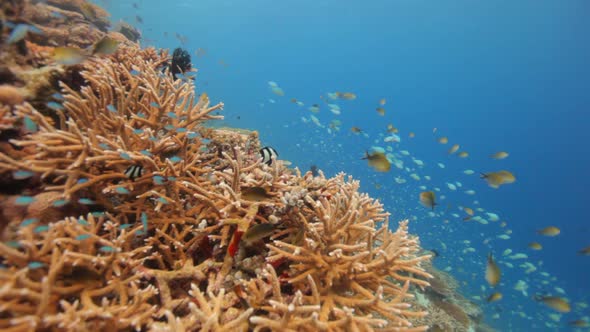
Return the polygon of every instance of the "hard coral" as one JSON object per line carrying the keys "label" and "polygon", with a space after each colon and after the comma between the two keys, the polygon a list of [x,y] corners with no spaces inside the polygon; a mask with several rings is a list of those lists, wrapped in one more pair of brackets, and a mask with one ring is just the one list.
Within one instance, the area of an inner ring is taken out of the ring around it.
{"label": "hard coral", "polygon": [[24,102],[25,97],[21,89],[15,87],[10,85],[0,85],[0,104],[9,105],[13,106],[14,105],[20,104]]}
{"label": "hard coral", "polygon": [[[424,331],[427,327],[413,324],[427,313],[410,309],[411,287],[427,287],[429,275],[421,266],[430,257],[418,255],[418,238],[409,235],[406,221],[393,233],[388,228],[388,216],[380,203],[358,192],[359,183],[341,174],[331,179],[287,169],[280,160],[269,166],[260,162],[257,133],[244,134],[204,127],[204,121],[222,118],[212,113],[223,108],[223,102],[212,106],[206,92],[196,96],[192,80],[174,79],[164,67],[168,53],[122,45],[115,54],[102,58],[93,58],[81,65],[84,85],[75,89],[62,82],[63,110],[56,110],[57,123],[53,124],[29,103],[18,105],[9,115],[29,125],[23,135],[9,142],[22,150],[21,154],[0,153],[0,176],[19,171],[32,172],[39,182],[29,189],[41,201],[26,208],[47,211],[55,207],[56,199],[77,208],[64,214],[46,214],[38,224],[22,223],[21,217],[10,216],[0,246],[0,258],[5,268],[0,270],[0,305],[3,309],[0,328],[84,330],[97,327],[105,330],[154,329],[164,330],[237,330],[300,329]],[[251,245],[241,241],[242,235],[258,225],[270,225],[271,233]],[[264,190],[264,199],[253,200],[246,194],[249,187]],[[131,167],[142,170],[133,178],[126,171]]]}

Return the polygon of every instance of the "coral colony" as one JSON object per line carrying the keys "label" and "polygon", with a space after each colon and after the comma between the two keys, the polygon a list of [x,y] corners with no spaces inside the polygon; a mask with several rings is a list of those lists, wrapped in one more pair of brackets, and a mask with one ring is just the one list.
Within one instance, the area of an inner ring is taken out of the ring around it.
{"label": "coral colony", "polygon": [[[70,66],[53,63],[51,56],[53,47],[30,32],[4,49],[0,91],[0,328],[4,331],[57,330],[247,331],[330,330],[426,331],[430,325],[451,330],[465,330],[480,313],[466,312],[448,299],[459,297],[429,264],[430,257],[420,250],[417,236],[408,234],[408,221],[401,221],[396,230],[390,230],[388,214],[379,202],[358,191],[359,183],[342,173],[327,179],[321,171],[304,173],[285,167],[284,162],[262,163],[257,132],[207,128],[206,120],[223,118],[212,113],[223,109],[223,103],[212,104],[205,92],[197,93],[192,79],[173,77],[180,67],[190,70],[190,63],[176,66],[166,50],[142,49],[117,32],[107,32],[101,9],[82,1],[8,2],[2,6],[7,20],[31,22],[44,39],[65,46],[87,47],[107,34],[122,43],[113,55],[88,56],[82,63]],[[83,42],[76,42],[78,35],[65,42],[59,21],[61,16],[79,18],[73,30],[92,29]],[[17,28],[3,30],[3,41]],[[178,51],[174,58],[185,60],[187,54]],[[38,19],[57,12],[52,20]],[[79,22],[98,21],[100,25]]]}

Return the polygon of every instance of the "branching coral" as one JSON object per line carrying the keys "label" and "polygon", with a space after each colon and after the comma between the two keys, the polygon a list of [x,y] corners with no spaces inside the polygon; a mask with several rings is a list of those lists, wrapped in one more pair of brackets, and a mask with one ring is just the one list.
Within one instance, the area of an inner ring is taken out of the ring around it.
{"label": "branching coral", "polygon": [[[63,108],[56,108],[55,123],[28,103],[1,109],[5,127],[17,127],[20,136],[9,141],[23,153],[0,152],[0,175],[10,177],[26,172],[33,179],[24,191],[0,201],[3,208],[19,206],[18,212],[8,216],[0,248],[0,328],[79,330],[97,326],[105,330],[149,329],[177,331],[258,330],[374,330],[421,331],[427,328],[412,323],[426,313],[412,311],[408,302],[412,297],[410,286],[428,287],[422,263],[430,257],[418,255],[418,239],[409,235],[404,221],[395,233],[388,230],[388,216],[381,204],[358,191],[359,184],[341,174],[330,179],[287,169],[280,160],[269,166],[260,162],[257,133],[240,133],[203,127],[205,120],[222,118],[212,113],[223,108],[222,102],[212,106],[205,92],[197,96],[191,79],[176,79],[165,67],[168,53],[123,46],[115,54],[104,58],[92,58],[83,64],[82,76],[86,84],[77,90],[62,82]],[[248,241],[240,240],[261,224],[272,231]],[[130,177],[129,168],[143,170]]]}
{"label": "branching coral", "polygon": [[[272,262],[284,259],[291,262],[289,269],[284,272],[288,283],[295,288],[309,291],[309,284],[317,295],[313,296],[321,307],[315,320],[317,329],[336,328],[344,326],[353,326],[360,329],[378,328],[392,326],[408,328],[412,326],[407,317],[419,317],[426,313],[408,311],[408,305],[402,300],[413,295],[407,294],[410,283],[421,286],[428,286],[427,282],[421,279],[431,277],[419,267],[420,262],[429,256],[416,257],[415,253],[418,248],[417,239],[409,236],[407,232],[407,222],[402,222],[397,232],[391,233],[387,227],[387,214],[383,212],[381,205],[365,195],[358,193],[358,182],[354,181],[345,182],[342,174],[331,181],[338,183],[337,192],[327,197],[322,197],[316,202],[307,195],[304,199],[313,210],[312,219],[300,212],[298,218],[304,233],[299,243],[282,241],[277,240],[267,246],[272,250],[268,260]],[[377,231],[376,224],[384,221],[384,226]],[[387,318],[387,322],[372,316]],[[424,330],[423,326],[414,330]]]}

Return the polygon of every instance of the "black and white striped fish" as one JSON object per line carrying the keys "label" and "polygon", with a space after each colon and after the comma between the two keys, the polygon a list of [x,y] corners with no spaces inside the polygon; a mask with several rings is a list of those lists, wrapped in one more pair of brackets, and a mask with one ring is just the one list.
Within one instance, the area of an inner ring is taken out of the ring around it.
{"label": "black and white striped fish", "polygon": [[272,164],[272,160],[278,158],[278,154],[275,149],[269,146],[267,146],[260,149],[260,153],[262,158],[262,162],[270,166]]}
{"label": "black and white striped fish", "polygon": [[143,168],[144,167],[139,164],[134,164],[130,166],[124,171],[125,176],[133,181],[137,178],[142,176],[144,172],[143,173]]}

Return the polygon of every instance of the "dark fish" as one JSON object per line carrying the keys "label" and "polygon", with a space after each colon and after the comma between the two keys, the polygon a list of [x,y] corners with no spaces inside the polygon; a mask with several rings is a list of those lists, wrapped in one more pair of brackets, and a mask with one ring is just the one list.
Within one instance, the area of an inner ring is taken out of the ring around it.
{"label": "dark fish", "polygon": [[136,21],[141,24],[143,24],[143,20],[141,16],[137,15],[136,16]]}
{"label": "dark fish", "polygon": [[125,176],[133,181],[137,178],[142,176],[143,174],[143,166],[142,166],[138,164],[135,164],[130,166],[124,171]]}
{"label": "dark fish", "polygon": [[278,154],[275,149],[269,146],[268,146],[261,148],[259,152],[262,158],[262,162],[270,166],[272,164],[272,160],[278,158]]}
{"label": "dark fish", "polygon": [[264,238],[273,234],[275,227],[273,224],[265,223],[257,224],[249,227],[243,236],[242,239],[248,246]]}
{"label": "dark fish", "polygon": [[317,176],[319,175],[319,170],[317,166],[315,165],[311,165],[310,170],[312,174],[312,176],[316,177]]}
{"label": "dark fish", "polygon": [[268,194],[266,190],[264,188],[260,187],[244,187],[242,188],[241,189],[241,197],[246,200],[251,201],[258,202],[268,200],[273,198],[273,196]]}
{"label": "dark fish", "polygon": [[431,252],[434,258],[439,257],[439,252],[437,250],[433,249],[431,249],[427,250],[427,251]]}

